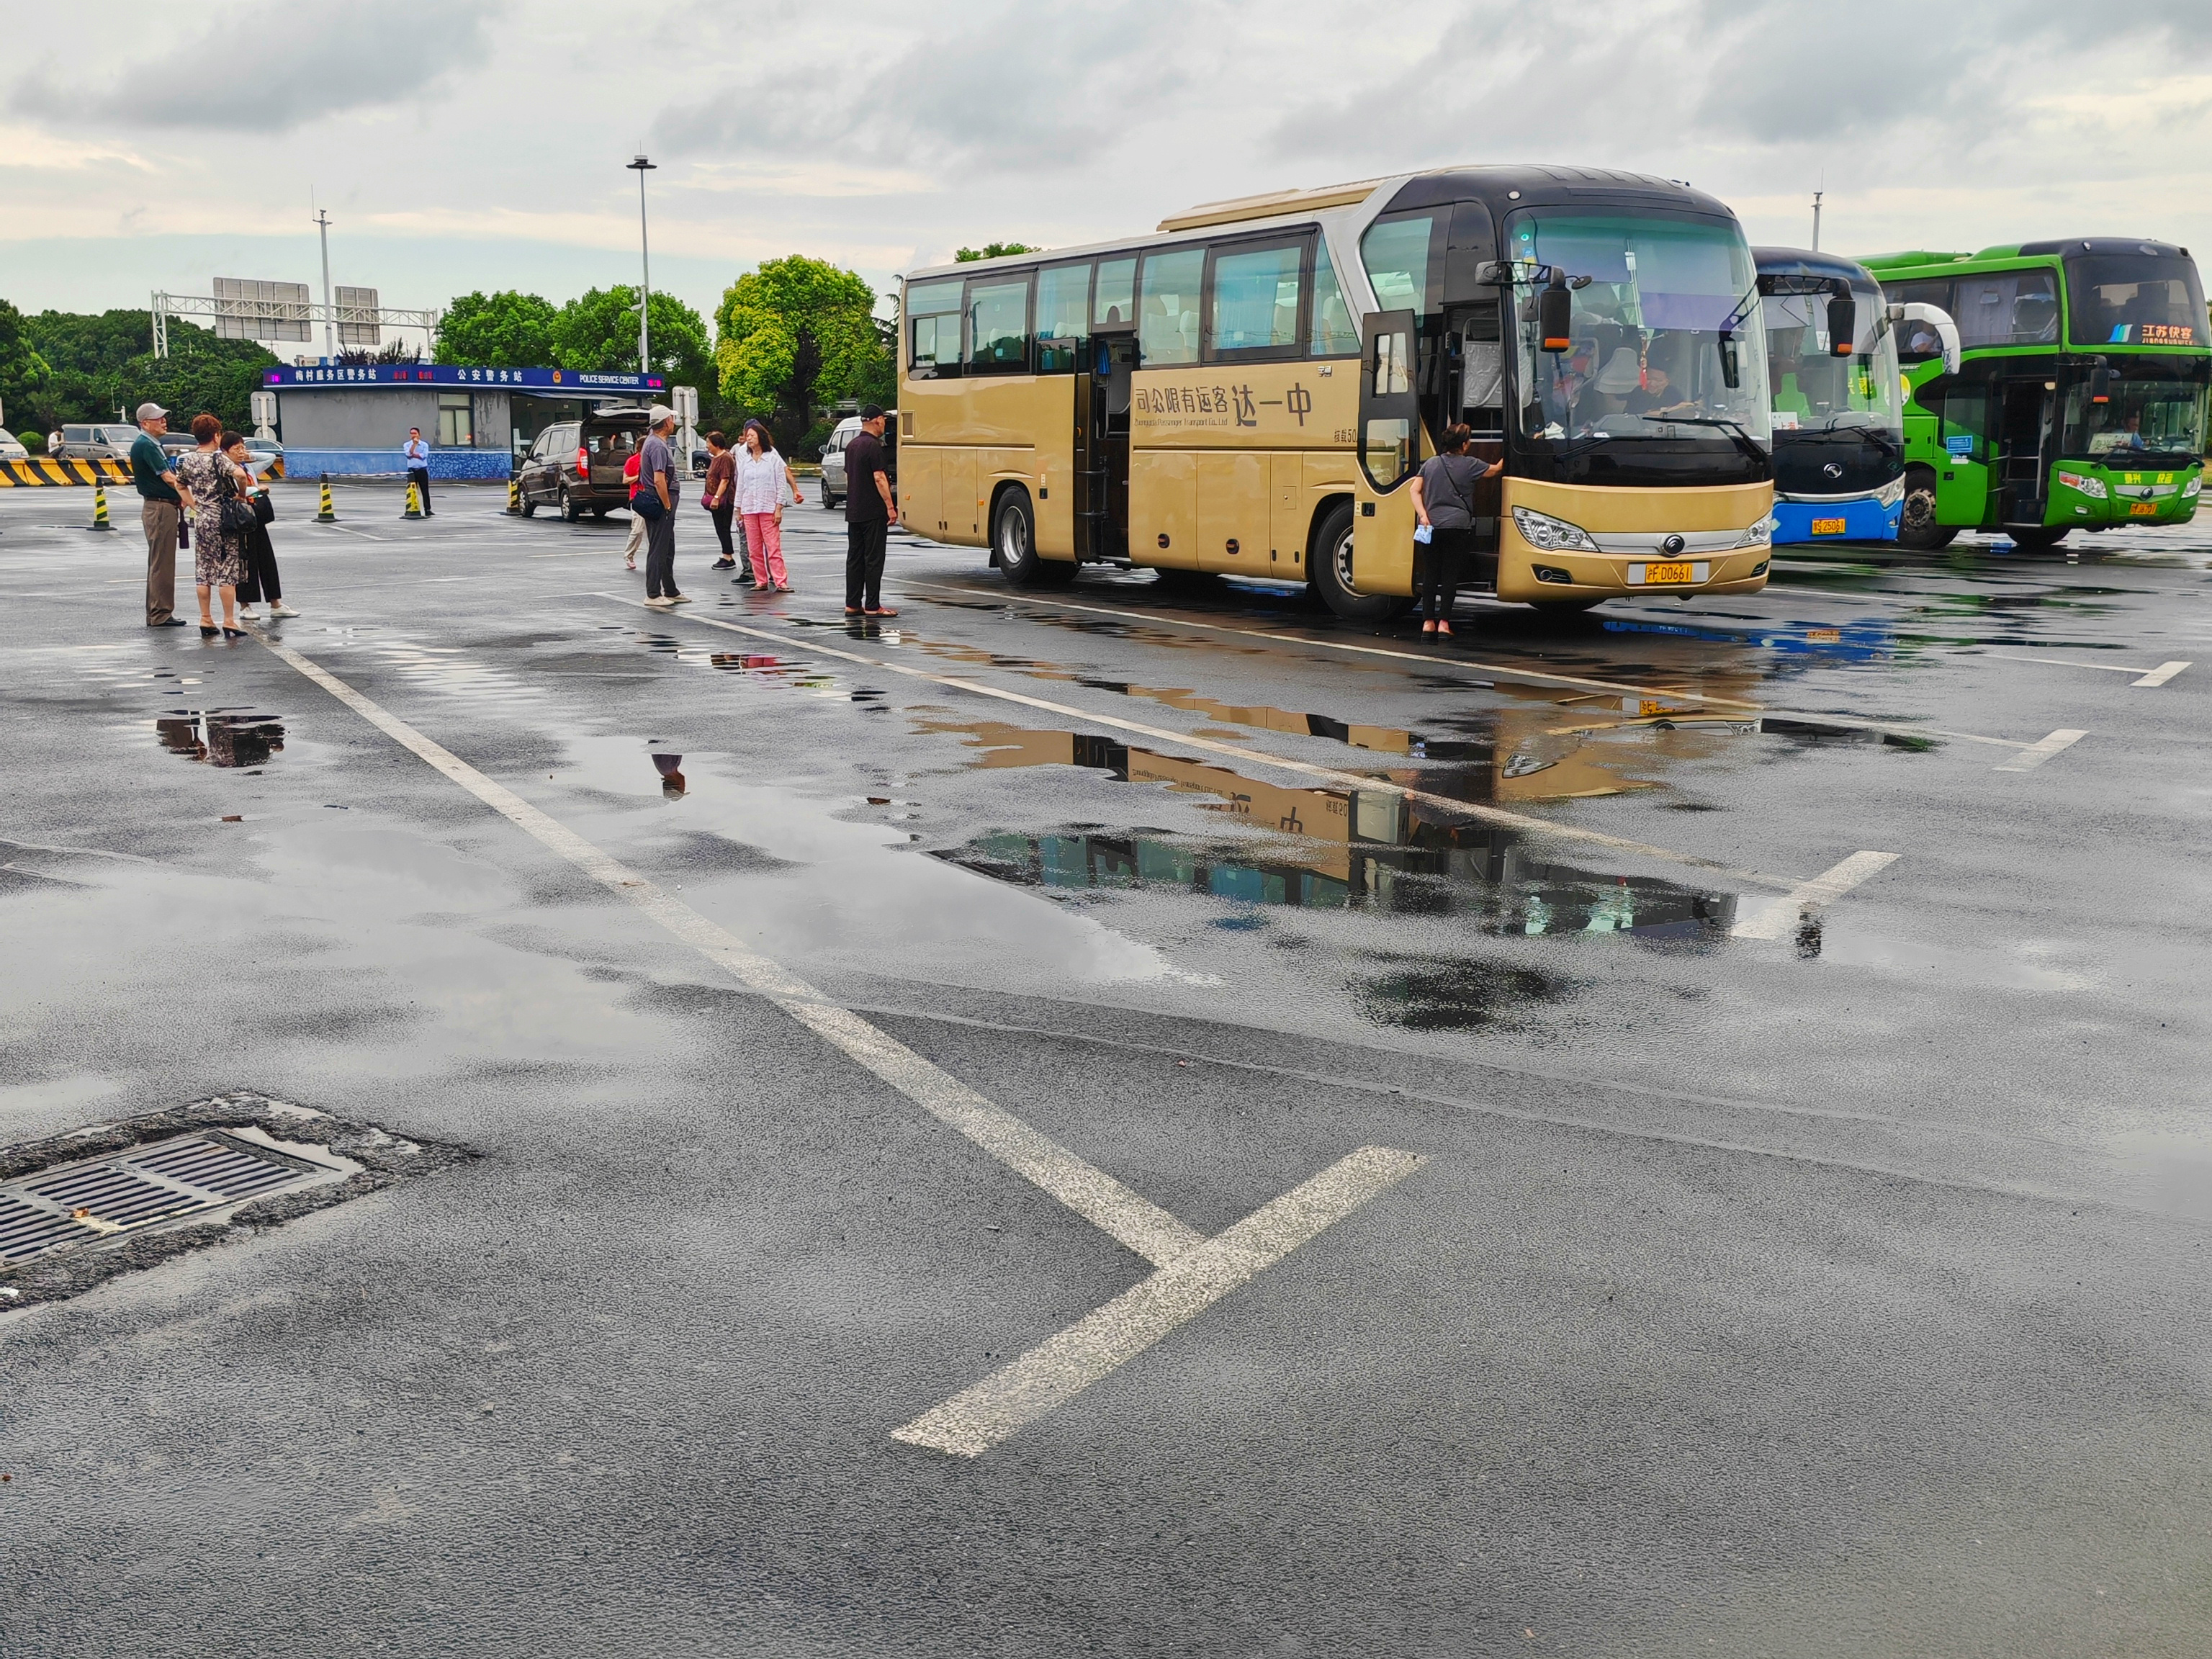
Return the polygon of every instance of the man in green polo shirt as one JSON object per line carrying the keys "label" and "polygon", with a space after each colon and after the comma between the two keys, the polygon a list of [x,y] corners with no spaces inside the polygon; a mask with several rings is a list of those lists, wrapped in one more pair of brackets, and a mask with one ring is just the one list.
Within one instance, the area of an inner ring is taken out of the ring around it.
{"label": "man in green polo shirt", "polygon": [[193,506],[190,491],[174,480],[173,462],[159,440],[167,431],[167,411],[151,401],[140,404],[136,412],[140,432],[129,453],[134,485],[142,497],[142,522],[149,545],[146,599],[147,627],[184,627],[185,620],[173,616],[176,557],[179,514]]}

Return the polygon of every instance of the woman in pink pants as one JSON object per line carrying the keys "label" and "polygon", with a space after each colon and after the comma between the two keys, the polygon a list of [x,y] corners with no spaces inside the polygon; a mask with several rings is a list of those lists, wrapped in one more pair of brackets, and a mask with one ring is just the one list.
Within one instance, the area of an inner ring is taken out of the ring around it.
{"label": "woman in pink pants", "polygon": [[748,420],[743,430],[736,461],[735,496],[758,592],[791,592],[781,551],[780,527],[787,491],[791,504],[804,501],[794,476],[774,446],[771,434],[761,421]]}

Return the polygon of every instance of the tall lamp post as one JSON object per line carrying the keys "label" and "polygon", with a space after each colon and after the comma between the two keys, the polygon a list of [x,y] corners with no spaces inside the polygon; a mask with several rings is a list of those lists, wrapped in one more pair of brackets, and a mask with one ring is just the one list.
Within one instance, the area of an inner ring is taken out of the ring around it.
{"label": "tall lamp post", "polygon": [[641,377],[650,374],[649,342],[647,319],[650,293],[649,246],[647,240],[646,210],[646,173],[657,167],[642,154],[637,154],[627,167],[638,173],[640,183],[641,240],[642,276],[640,311],[640,373]]}

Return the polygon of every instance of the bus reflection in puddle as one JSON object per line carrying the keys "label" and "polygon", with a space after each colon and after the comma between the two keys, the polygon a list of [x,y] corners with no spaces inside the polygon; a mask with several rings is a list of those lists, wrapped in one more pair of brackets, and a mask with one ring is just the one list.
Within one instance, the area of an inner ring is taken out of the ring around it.
{"label": "bus reflection in puddle", "polygon": [[[938,855],[1000,881],[1064,890],[1154,888],[1186,890],[1252,905],[1469,916],[1486,933],[1528,934],[1601,933],[1697,941],[1723,938],[1734,921],[1735,897],[1648,878],[1590,871],[1536,855],[1520,833],[1464,821],[1390,791],[1285,787],[1266,784],[1215,766],[1143,750],[1088,733],[1026,732],[1006,726],[936,727],[969,732],[988,746],[985,766],[1077,765],[1106,771],[1119,781],[1157,783],[1218,797],[1218,807],[1287,840],[1264,852],[1253,845],[1200,845],[1163,834],[990,835]],[[1424,772],[1424,787],[1442,781]]]}

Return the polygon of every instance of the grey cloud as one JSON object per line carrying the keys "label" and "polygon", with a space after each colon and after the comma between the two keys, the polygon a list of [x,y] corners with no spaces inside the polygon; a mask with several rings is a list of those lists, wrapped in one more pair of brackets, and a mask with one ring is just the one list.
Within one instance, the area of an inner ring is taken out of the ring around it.
{"label": "grey cloud", "polygon": [[454,72],[483,64],[493,46],[491,26],[505,0],[444,0],[422,9],[301,5],[235,6],[211,15],[211,24],[161,56],[133,61],[111,79],[88,83],[65,78],[52,62],[15,82],[7,96],[11,113],[83,125],[276,134],[335,114],[413,101]]}
{"label": "grey cloud", "polygon": [[[1189,71],[1159,46],[1161,13],[1155,9],[1124,3],[1045,11],[1032,8],[1002,8],[948,27],[934,27],[879,66],[847,79],[774,76],[727,94],[665,111],[655,125],[654,142],[689,153],[753,150],[785,156],[801,155],[878,166],[1016,172],[1063,167],[1091,158],[1119,137],[1131,97],[1173,92]],[[1216,0],[1183,8],[1182,16],[1218,9]]]}

